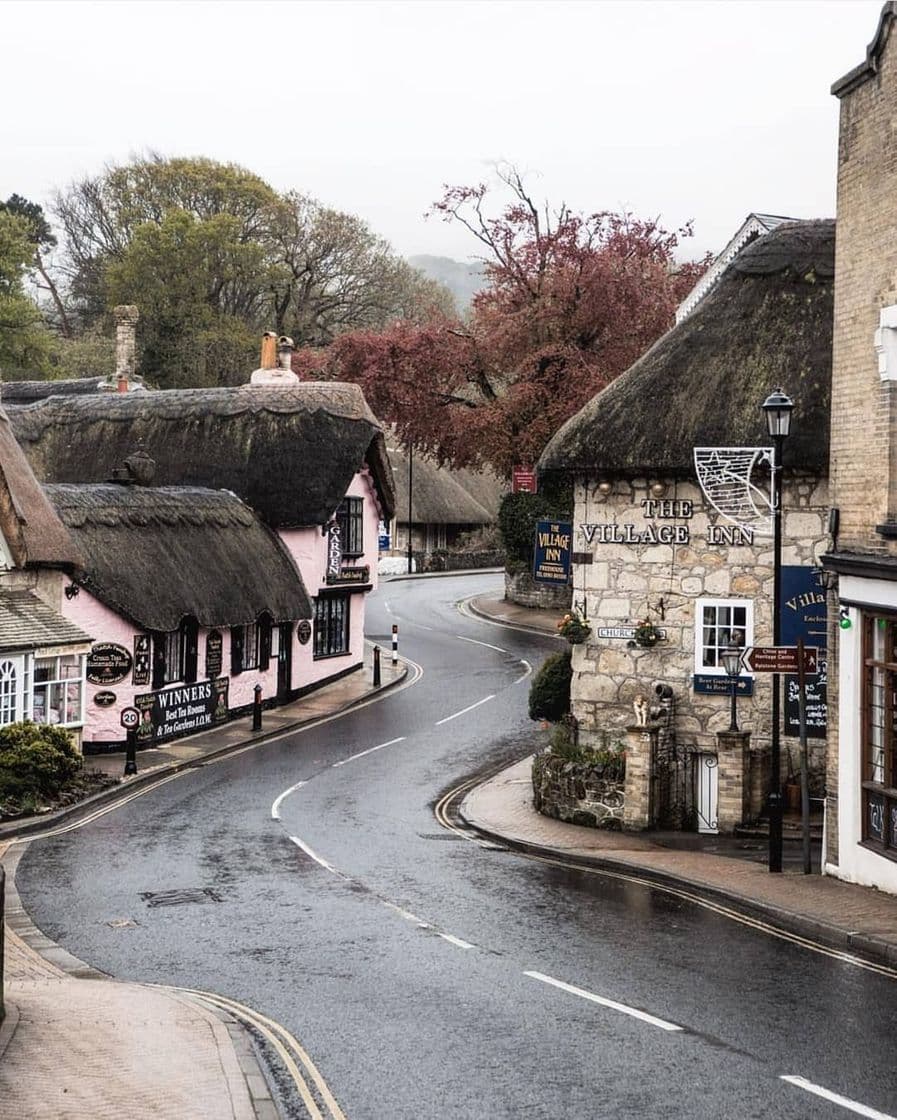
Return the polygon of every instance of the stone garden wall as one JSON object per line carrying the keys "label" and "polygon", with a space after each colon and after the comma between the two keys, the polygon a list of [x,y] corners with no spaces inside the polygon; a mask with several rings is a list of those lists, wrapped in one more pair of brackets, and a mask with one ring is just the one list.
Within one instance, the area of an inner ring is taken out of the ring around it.
{"label": "stone garden wall", "polygon": [[[677,742],[715,750],[716,732],[729,726],[729,695],[725,678],[709,681],[717,693],[701,693],[695,680],[698,599],[737,600],[748,604],[753,617],[753,645],[772,645],[773,544],[771,534],[743,534],[708,506],[697,483],[669,480],[615,480],[610,494],[602,494],[597,479],[579,479],[575,488],[573,606],[588,618],[592,631],[588,641],[573,648],[572,710],[579,722],[582,745],[595,743],[601,730],[622,729],[633,723],[633,702],[642,695],[650,701],[657,681],[672,687]],[[826,481],[788,478],[786,470],[783,500],[783,564],[811,567],[825,548],[828,507]],[[738,723],[752,732],[752,750],[765,751],[770,739],[771,675],[759,674],[745,682],[754,694],[738,696]],[[639,648],[632,639],[633,623],[646,617],[666,632],[664,638],[651,648]],[[819,789],[824,771],[825,739],[811,737],[811,784]],[[783,773],[787,770],[789,753],[798,761],[797,740],[787,737],[782,742]]]}
{"label": "stone garden wall", "polygon": [[512,575],[505,571],[505,599],[518,605],[533,608],[557,611],[559,619],[571,606],[572,593],[570,588],[564,587],[559,588],[535,582],[529,572],[522,572]]}
{"label": "stone garden wall", "polygon": [[535,808],[546,816],[584,826],[607,829],[621,829],[623,824],[625,782],[621,780],[609,780],[604,777],[603,770],[590,765],[566,760],[548,753],[535,755],[532,772]]}

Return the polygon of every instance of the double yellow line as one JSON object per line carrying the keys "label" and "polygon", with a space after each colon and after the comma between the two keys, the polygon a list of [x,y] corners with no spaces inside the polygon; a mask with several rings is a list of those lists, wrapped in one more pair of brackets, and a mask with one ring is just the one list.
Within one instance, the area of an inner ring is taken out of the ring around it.
{"label": "double yellow line", "polygon": [[346,1120],[345,1115],[311,1058],[295,1037],[280,1024],[258,1012],[234,1000],[216,994],[198,990],[165,986],[167,990],[187,995],[215,1009],[225,1012],[260,1034],[268,1041],[278,1055],[292,1080],[312,1120]]}

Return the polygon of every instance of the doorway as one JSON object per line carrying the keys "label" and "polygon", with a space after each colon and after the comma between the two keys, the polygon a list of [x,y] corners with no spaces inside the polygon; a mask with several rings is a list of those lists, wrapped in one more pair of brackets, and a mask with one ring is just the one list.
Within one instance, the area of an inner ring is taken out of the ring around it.
{"label": "doorway", "polygon": [[277,699],[279,703],[284,703],[289,699],[291,690],[293,624],[289,622],[279,624],[277,666]]}

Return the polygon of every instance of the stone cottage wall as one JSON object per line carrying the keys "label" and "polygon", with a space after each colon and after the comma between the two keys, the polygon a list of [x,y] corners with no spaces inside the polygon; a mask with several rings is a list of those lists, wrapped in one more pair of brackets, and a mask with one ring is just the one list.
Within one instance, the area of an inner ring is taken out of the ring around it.
{"label": "stone cottage wall", "polygon": [[[615,481],[612,492],[605,497],[596,478],[576,481],[573,550],[592,559],[574,566],[573,605],[586,613],[593,630],[587,643],[573,647],[572,705],[584,744],[596,740],[601,731],[633,724],[633,702],[640,694],[652,700],[657,681],[672,686],[677,741],[708,750],[715,750],[716,732],[729,726],[729,695],[704,695],[693,691],[697,599],[747,599],[754,604],[754,645],[772,645],[773,544],[771,535],[740,536],[707,504],[697,483],[668,480],[664,498],[653,497],[648,487],[659,480]],[[783,565],[813,566],[824,545],[828,504],[826,481],[787,478],[787,455],[783,503]],[[738,723],[752,732],[752,752],[768,750],[770,738],[771,676],[756,675],[753,696],[739,696]],[[626,635],[626,628],[647,615],[667,636],[651,649],[638,648]],[[822,784],[826,741],[812,738],[810,770],[817,788]],[[798,764],[797,740],[782,739],[783,770],[787,771],[788,747]]]}

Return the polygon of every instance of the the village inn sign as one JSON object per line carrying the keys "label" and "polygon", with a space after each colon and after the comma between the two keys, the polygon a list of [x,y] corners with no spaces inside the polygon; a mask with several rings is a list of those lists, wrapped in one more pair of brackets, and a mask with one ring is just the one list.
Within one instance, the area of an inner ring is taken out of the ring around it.
{"label": "the village inn sign", "polygon": [[[641,507],[647,523],[643,527],[632,523],[601,522],[580,524],[579,530],[586,544],[647,544],[688,545],[691,541],[691,527],[687,524],[669,524],[690,520],[694,514],[694,503],[689,499],[666,499],[646,498],[641,501]],[[710,545],[740,546],[754,544],[754,528],[729,524],[708,524],[705,535],[706,543]]]}

